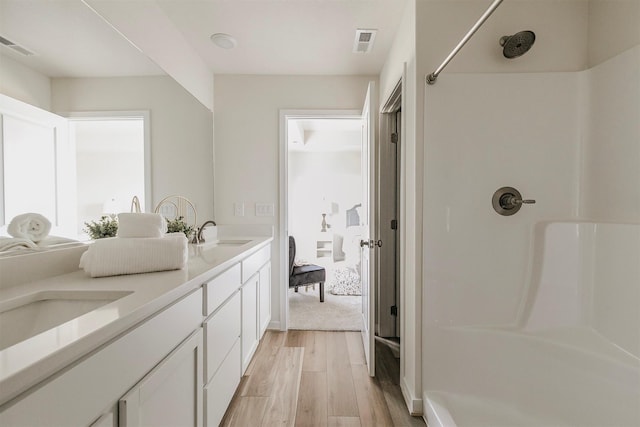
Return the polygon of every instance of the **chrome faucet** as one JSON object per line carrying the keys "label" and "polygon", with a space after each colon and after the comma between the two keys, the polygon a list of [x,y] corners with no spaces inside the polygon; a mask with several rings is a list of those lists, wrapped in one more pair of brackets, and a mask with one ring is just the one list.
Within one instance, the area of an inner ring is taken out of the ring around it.
{"label": "chrome faucet", "polygon": [[193,243],[201,243],[205,241],[204,237],[202,235],[203,230],[204,230],[207,225],[211,225],[215,226],[217,225],[214,220],[209,220],[205,222],[204,222],[200,228],[199,227],[198,232],[195,238],[195,242]]}

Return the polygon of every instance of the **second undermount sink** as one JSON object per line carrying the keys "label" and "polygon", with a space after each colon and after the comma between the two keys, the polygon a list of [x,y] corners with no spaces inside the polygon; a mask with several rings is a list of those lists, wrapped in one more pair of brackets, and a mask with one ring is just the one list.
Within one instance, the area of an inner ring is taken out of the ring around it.
{"label": "second undermount sink", "polygon": [[251,240],[239,239],[220,239],[222,240],[210,241],[206,241],[197,245],[200,247],[204,247],[225,246],[241,246],[251,242]]}
{"label": "second undermount sink", "polygon": [[0,302],[0,351],[11,346],[108,304],[132,293],[128,291],[42,291],[6,301]]}
{"label": "second undermount sink", "polygon": [[240,246],[248,243],[252,241],[250,240],[219,240],[216,244],[223,246],[227,245],[228,246]]}

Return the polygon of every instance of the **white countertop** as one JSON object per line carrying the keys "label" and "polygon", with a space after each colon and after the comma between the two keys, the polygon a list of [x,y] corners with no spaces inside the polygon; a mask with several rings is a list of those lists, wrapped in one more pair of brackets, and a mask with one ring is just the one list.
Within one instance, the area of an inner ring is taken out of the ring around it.
{"label": "white countertop", "polygon": [[173,271],[95,278],[91,278],[82,270],[0,290],[0,302],[47,290],[66,291],[86,290],[131,292],[130,294],[74,319],[0,351],[0,406],[6,402],[81,357],[95,350],[151,315],[186,295],[228,268],[271,242],[273,237],[242,237],[250,242],[240,246],[225,245],[197,247],[189,244],[189,259],[187,268]]}

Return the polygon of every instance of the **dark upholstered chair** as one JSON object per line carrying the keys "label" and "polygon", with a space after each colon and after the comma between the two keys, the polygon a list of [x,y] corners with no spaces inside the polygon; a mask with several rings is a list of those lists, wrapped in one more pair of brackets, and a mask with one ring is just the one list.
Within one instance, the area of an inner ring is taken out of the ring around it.
{"label": "dark upholstered chair", "polygon": [[325,268],[320,266],[311,264],[310,265],[294,266],[296,251],[295,239],[291,236],[289,236],[289,269],[290,273],[289,278],[289,288],[293,287],[297,293],[297,291],[299,286],[311,285],[319,282],[320,302],[324,302],[324,284],[326,277],[326,273]]}

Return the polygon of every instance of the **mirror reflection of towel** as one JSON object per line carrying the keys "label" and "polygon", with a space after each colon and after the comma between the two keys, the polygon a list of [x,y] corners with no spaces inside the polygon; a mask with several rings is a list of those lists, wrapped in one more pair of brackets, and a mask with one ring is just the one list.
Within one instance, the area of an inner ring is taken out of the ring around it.
{"label": "mirror reflection of towel", "polygon": [[0,252],[5,251],[16,249],[36,249],[39,247],[35,243],[28,239],[22,238],[16,238],[0,236]]}
{"label": "mirror reflection of towel", "polygon": [[51,229],[51,223],[47,218],[40,214],[36,213],[25,213],[14,217],[9,224],[6,231],[13,237],[27,239],[36,243],[48,236]]}

